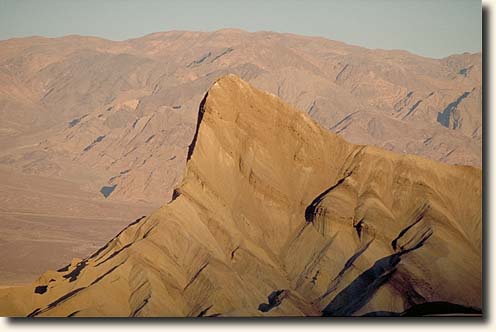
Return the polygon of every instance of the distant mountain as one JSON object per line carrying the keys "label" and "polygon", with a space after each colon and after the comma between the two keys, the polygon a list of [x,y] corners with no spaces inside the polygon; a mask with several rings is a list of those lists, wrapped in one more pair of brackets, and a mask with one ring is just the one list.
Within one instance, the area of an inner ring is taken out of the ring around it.
{"label": "distant mountain", "polygon": [[48,271],[33,284],[22,287],[0,289],[0,314],[12,316],[248,316],[453,315],[476,315],[481,313],[482,301],[481,170],[470,166],[451,166],[415,156],[395,154],[372,146],[350,144],[317,124],[307,116],[273,95],[260,91],[232,74],[216,81],[201,102],[194,133],[186,153],[187,167],[181,184],[174,192],[172,201],[148,217],[136,220],[106,245],[86,259],[74,261],[57,271]]}
{"label": "distant mountain", "polygon": [[86,187],[98,194],[104,185],[115,189],[107,196],[111,200],[141,201],[162,204],[169,199],[173,188],[180,182],[186,156],[186,148],[194,132],[196,108],[205,90],[220,76],[232,73],[304,110],[324,127],[355,143],[375,145],[396,152],[420,155],[446,163],[481,166],[481,54],[454,55],[440,60],[421,57],[404,51],[371,50],[321,38],[266,32],[250,33],[239,30],[220,30],[208,33],[180,31],[157,33],[121,42],[115,42],[92,37],[70,36],[54,39],[37,37],[7,40],[0,43],[0,164],[31,174],[68,177],[68,170],[81,169],[87,176]]}

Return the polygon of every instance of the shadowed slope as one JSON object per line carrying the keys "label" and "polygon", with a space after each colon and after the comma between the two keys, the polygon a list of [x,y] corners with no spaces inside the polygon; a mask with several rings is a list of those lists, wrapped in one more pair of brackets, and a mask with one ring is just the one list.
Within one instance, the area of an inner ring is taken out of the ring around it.
{"label": "shadowed slope", "polygon": [[[31,286],[0,290],[0,312],[5,315],[54,316],[156,316],[361,315],[369,313],[401,312],[423,303],[439,302],[481,308],[481,171],[475,168],[448,166],[417,157],[396,155],[376,148],[353,145],[321,128],[307,116],[272,95],[259,91],[232,74],[215,81],[201,104],[197,129],[189,154],[186,173],[171,202],[150,216],[130,225],[97,253],[81,262],[74,261],[60,272],[48,271]],[[41,286],[46,286],[45,293],[34,292]]]}

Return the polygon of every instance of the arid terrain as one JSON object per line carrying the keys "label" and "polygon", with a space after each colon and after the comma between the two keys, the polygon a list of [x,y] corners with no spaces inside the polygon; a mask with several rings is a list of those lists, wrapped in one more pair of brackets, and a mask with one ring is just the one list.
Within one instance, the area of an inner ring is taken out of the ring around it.
{"label": "arid terrain", "polygon": [[482,151],[481,54],[460,54],[441,59],[426,58],[403,51],[372,50],[322,38],[265,32],[250,33],[239,30],[227,29],[208,33],[180,31],[162,32],[120,42],[91,37],[71,36],[59,38],[32,37],[0,41],[0,215],[1,235],[0,284],[16,284],[30,282],[45,270],[58,268],[73,257],[86,257],[131,221],[150,213],[170,200],[173,192],[183,179],[189,146],[195,133],[198,106],[205,92],[217,78],[232,72],[254,86],[277,96],[306,113],[326,130],[337,134],[352,143],[372,145],[398,153],[419,155],[443,163],[481,167]]}
{"label": "arid terrain", "polygon": [[272,94],[262,92],[233,74],[216,81],[200,103],[193,137],[184,156],[187,160],[185,174],[171,201],[147,217],[135,221],[99,250],[83,260],[76,260],[56,271],[48,271],[31,285],[0,289],[0,314],[12,316],[287,316],[411,315],[480,314],[482,307],[482,211],[481,207],[482,181],[481,169],[470,166],[454,166],[416,156],[393,153],[373,146],[351,144],[317,124],[307,115]]}
{"label": "arid terrain", "polygon": [[49,268],[55,268],[76,257],[83,257],[97,249],[110,238],[116,234],[132,220],[149,213],[153,206],[142,204],[130,204],[123,202],[108,202],[94,197],[94,193],[79,189],[81,183],[53,178],[22,174],[8,169],[0,168],[0,233],[0,265],[1,285],[9,285],[30,282]]}

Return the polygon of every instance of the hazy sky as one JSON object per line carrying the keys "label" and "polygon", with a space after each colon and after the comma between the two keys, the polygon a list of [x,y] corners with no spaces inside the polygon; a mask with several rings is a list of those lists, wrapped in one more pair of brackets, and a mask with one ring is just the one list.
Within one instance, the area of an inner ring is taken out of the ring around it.
{"label": "hazy sky", "polygon": [[224,28],[239,28],[251,31],[266,30],[320,36],[370,48],[403,49],[425,56],[441,57],[456,53],[481,51],[481,2],[476,0],[308,0],[304,1],[288,0],[160,0],[5,0],[0,0],[0,39],[36,35],[53,37],[70,34],[91,35],[116,40],[138,37],[152,32],[172,30],[192,30],[209,31]]}

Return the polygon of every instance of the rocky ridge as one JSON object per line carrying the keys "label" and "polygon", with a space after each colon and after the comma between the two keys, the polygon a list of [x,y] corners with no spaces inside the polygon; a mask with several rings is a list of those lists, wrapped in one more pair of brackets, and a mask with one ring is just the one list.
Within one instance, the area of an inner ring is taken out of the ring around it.
{"label": "rocky ridge", "polygon": [[11,316],[278,316],[420,315],[425,314],[479,314],[482,307],[481,226],[481,170],[467,166],[452,166],[409,155],[400,155],[369,146],[351,144],[322,128],[307,116],[273,95],[260,91],[234,75],[228,75],[216,81],[201,102],[195,134],[187,155],[187,169],[181,184],[174,192],[172,201],[148,217],[136,220],[103,247],[88,258],[74,261],[58,271],[48,271],[30,286],[0,290],[0,313]]}

